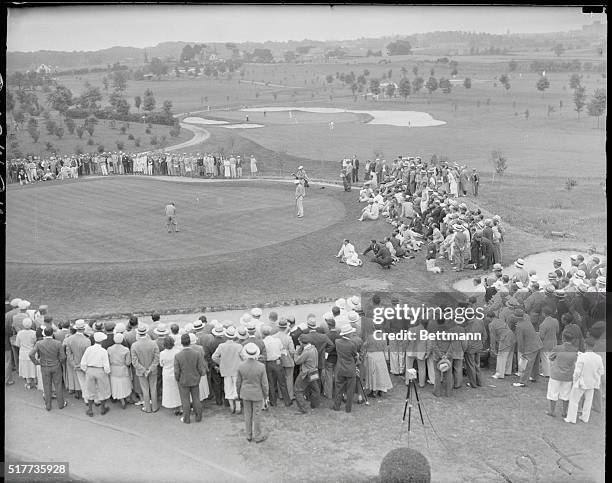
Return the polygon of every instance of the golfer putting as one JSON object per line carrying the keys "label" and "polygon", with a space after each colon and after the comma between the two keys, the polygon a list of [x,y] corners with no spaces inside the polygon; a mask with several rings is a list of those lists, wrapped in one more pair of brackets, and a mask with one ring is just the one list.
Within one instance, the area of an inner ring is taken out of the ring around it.
{"label": "golfer putting", "polygon": [[176,210],[174,201],[165,206],[166,224],[168,233],[172,232],[171,227],[173,227],[174,232],[179,232],[177,223],[176,218]]}

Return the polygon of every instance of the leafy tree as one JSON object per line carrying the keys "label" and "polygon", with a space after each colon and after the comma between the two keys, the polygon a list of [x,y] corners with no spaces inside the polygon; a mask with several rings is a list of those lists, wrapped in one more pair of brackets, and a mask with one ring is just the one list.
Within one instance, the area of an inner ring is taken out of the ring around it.
{"label": "leafy tree", "polygon": [[136,108],[140,111],[141,103],[142,105],[142,100],[140,96],[135,96],[134,100],[134,104]]}
{"label": "leafy tree", "polygon": [[510,72],[514,72],[517,70],[518,64],[514,59],[508,63],[508,67]]}
{"label": "leafy tree", "polygon": [[123,141],[117,139],[116,144],[118,150],[123,150],[125,145]]}
{"label": "leafy tree", "polygon": [[588,116],[597,117],[597,128],[599,128],[599,119],[601,115],[603,115],[606,109],[607,97],[605,89],[597,89],[594,94],[587,107]]}
{"label": "leafy tree", "polygon": [[396,87],[395,87],[394,83],[389,83],[386,88],[386,93],[385,91],[386,96],[391,97],[393,97],[394,96]]}
{"label": "leafy tree", "polygon": [[569,83],[569,87],[574,90],[581,86],[582,76],[576,73],[574,73],[570,76]]}
{"label": "leafy tree", "polygon": [[509,76],[505,74],[502,74],[499,79],[499,80],[502,85],[506,90],[506,91],[510,89],[511,85],[510,84]]}
{"label": "leafy tree", "polygon": [[114,71],[112,75],[112,79],[111,80],[113,89],[119,93],[123,93],[127,88],[127,74],[123,71]]}
{"label": "leafy tree", "polygon": [[559,57],[565,52],[565,47],[562,45],[564,44],[557,43],[553,48],[553,50],[556,56]]}
{"label": "leafy tree", "polygon": [[64,123],[70,135],[74,134],[76,126],[74,119],[67,117],[64,121]]}
{"label": "leafy tree", "polygon": [[377,79],[371,79],[370,81],[370,85],[369,89],[372,94],[376,95],[380,94],[380,81]]}
{"label": "leafy tree", "polygon": [[273,56],[270,50],[270,49],[255,48],[253,52],[253,58],[255,62],[264,63],[272,63],[274,60]]}
{"label": "leafy tree", "polygon": [[370,75],[370,71],[368,69],[364,69],[363,74],[366,77]]}
{"label": "leafy tree", "polygon": [[493,166],[494,171],[493,178],[493,182],[495,179],[495,175],[503,176],[507,168],[507,159],[500,150],[492,150],[490,161]]}
{"label": "leafy tree", "polygon": [[294,62],[296,58],[296,55],[294,51],[288,51],[284,53],[284,59],[286,63]]}
{"label": "leafy tree", "polygon": [[406,77],[402,78],[398,86],[398,92],[400,96],[404,99],[404,102],[407,102],[408,95],[409,97],[411,93],[411,84],[410,82]]}
{"label": "leafy tree", "polygon": [[419,76],[417,76],[412,82],[412,87],[415,93],[417,93],[422,89],[424,85],[424,81],[423,77]]}
{"label": "leafy tree", "polygon": [[464,80],[463,85],[465,89],[470,89],[472,84],[471,78],[467,77]]}
{"label": "leafy tree", "polygon": [[450,80],[447,79],[442,77],[439,81],[439,87],[442,91],[445,95],[446,94],[450,93],[452,89],[452,84],[451,86]]}
{"label": "leafy tree", "polygon": [[166,117],[171,118],[172,116],[172,108],[173,106],[171,101],[169,100],[165,100],[163,103],[163,112]]}
{"label": "leafy tree", "polygon": [[150,72],[154,75],[159,79],[162,75],[166,75],[169,69],[168,65],[163,62],[162,60],[157,57],[153,57],[148,67]]}
{"label": "leafy tree", "polygon": [[84,135],[85,127],[82,125],[80,125],[76,127],[76,133],[80,140],[81,138],[82,140],[83,133]]}
{"label": "leafy tree", "polygon": [[37,143],[40,136],[40,131],[38,128],[38,122],[35,118],[31,117],[28,122],[27,129],[35,144],[36,143]]}
{"label": "leafy tree", "polygon": [[573,100],[575,106],[575,110],[578,115],[578,120],[580,117],[580,113],[584,108],[586,104],[586,87],[580,86],[575,89],[574,93]]}
{"label": "leafy tree", "polygon": [[430,94],[437,90],[439,86],[437,81],[435,77],[431,76],[433,77],[430,77],[425,85],[425,86],[428,90]]}
{"label": "leafy tree", "polygon": [[58,85],[54,91],[50,93],[47,97],[47,101],[51,108],[63,114],[64,114],[73,103],[73,97],[72,92],[68,88],[64,86]]}
{"label": "leafy tree", "polygon": [[60,139],[62,138],[65,132],[63,127],[61,126],[57,126],[55,131],[54,134]]}
{"label": "leafy tree", "polygon": [[403,40],[399,39],[399,40],[389,43],[386,48],[389,56],[400,55],[407,55],[412,53],[411,48],[411,43],[407,40]]}
{"label": "leafy tree", "polygon": [[50,118],[46,120],[45,125],[47,132],[49,135],[53,135],[57,127],[57,125],[55,121],[52,119]]}
{"label": "leafy tree", "polygon": [[537,90],[543,93],[546,89],[550,87],[550,83],[547,77],[545,76],[541,76],[537,82],[536,85]]}
{"label": "leafy tree", "polygon": [[98,144],[97,150],[99,153],[103,153],[105,150],[104,146],[101,143],[99,146]]}
{"label": "leafy tree", "polygon": [[149,89],[147,89],[144,94],[143,100],[142,103],[142,107],[144,111],[150,112],[154,110],[156,102],[152,91]]}
{"label": "leafy tree", "polygon": [[98,122],[98,119],[94,116],[90,116],[86,119],[85,124],[85,128],[91,137],[92,136],[95,130],[95,126]]}
{"label": "leafy tree", "polygon": [[87,82],[85,85],[85,89],[81,96],[77,98],[76,103],[78,105],[84,109],[95,110],[99,107],[98,103],[102,100],[102,95],[99,88],[93,86]]}

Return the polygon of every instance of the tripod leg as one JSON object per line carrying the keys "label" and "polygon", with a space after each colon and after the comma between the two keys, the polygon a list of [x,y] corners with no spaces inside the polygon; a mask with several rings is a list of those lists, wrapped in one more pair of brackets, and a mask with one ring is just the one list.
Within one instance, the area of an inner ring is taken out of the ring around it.
{"label": "tripod leg", "polygon": [[408,419],[408,432],[410,432],[411,427],[411,423],[412,403],[412,395],[411,384],[409,384],[409,400]]}
{"label": "tripod leg", "polygon": [[360,376],[358,376],[358,379],[359,383],[364,399],[366,405],[369,405],[369,402],[362,383]]}
{"label": "tripod leg", "polygon": [[403,414],[402,421],[405,421],[406,415],[407,410],[408,406],[410,391],[410,385],[407,385],[407,392],[406,396],[404,409]]}
{"label": "tripod leg", "polygon": [[420,399],[419,397],[417,388],[415,383],[413,381],[412,384],[414,384],[414,390],[416,397],[418,407],[422,424],[424,425],[424,421],[422,412]]}

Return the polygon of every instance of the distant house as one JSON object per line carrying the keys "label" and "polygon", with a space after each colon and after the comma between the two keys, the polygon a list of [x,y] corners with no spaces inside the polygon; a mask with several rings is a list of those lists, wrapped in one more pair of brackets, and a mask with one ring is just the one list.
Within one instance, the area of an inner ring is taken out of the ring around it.
{"label": "distant house", "polygon": [[53,71],[53,69],[49,66],[45,64],[41,64],[36,70],[37,73],[39,74],[50,75]]}

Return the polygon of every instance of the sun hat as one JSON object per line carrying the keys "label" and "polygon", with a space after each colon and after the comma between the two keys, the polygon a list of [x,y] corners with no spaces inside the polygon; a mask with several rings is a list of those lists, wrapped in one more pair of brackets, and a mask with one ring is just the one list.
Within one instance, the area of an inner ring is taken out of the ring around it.
{"label": "sun hat", "polygon": [[286,318],[283,317],[278,320],[277,324],[279,328],[284,329],[288,326],[288,322]]}
{"label": "sun hat", "polygon": [[307,327],[310,328],[315,328],[317,327],[317,323],[315,318],[312,318],[310,316],[307,320]]}
{"label": "sun hat", "polygon": [[169,331],[165,323],[160,323],[154,330],[153,332],[157,335],[160,336],[164,336],[169,334]]}
{"label": "sun hat", "polygon": [[350,323],[354,323],[358,321],[360,318],[359,314],[357,312],[353,311],[349,311],[347,314],[347,318]]}
{"label": "sun hat", "polygon": [[214,326],[211,332],[213,336],[222,336],[224,335],[224,331],[223,326],[219,324],[219,325]]}
{"label": "sun hat", "polygon": [[260,353],[259,347],[255,344],[253,343],[249,343],[244,346],[244,353],[247,359],[256,359],[259,357]]}
{"label": "sun hat", "polygon": [[204,326],[203,322],[199,319],[193,322],[193,327],[194,331],[198,331],[203,330]]}
{"label": "sun hat", "polygon": [[349,324],[350,325],[345,325],[341,328],[340,335],[340,336],[344,336],[349,334],[355,332],[356,329]]}
{"label": "sun hat", "polygon": [[107,335],[101,332],[95,332],[93,335],[94,341],[97,342],[101,342],[107,339]]}
{"label": "sun hat", "polygon": [[557,289],[556,291],[555,289],[555,295],[559,298],[565,298],[565,291],[561,289]]}
{"label": "sun hat", "polygon": [[224,336],[230,339],[234,339],[236,336],[236,331],[234,327],[232,326],[231,326],[224,329]]}
{"label": "sun hat", "polygon": [[523,259],[521,258],[520,258],[516,260],[514,264],[516,268],[523,268],[525,263]]}
{"label": "sun hat", "polygon": [[354,308],[354,310],[359,311],[361,310],[361,299],[358,295],[354,295],[349,299],[351,304]]}
{"label": "sun hat", "polygon": [[577,270],[575,273],[575,277],[580,279],[584,279],[585,277],[586,276],[584,271],[582,270]]}
{"label": "sun hat", "polygon": [[138,328],[137,329],[137,334],[139,337],[143,337],[146,336],[149,328],[148,328],[147,324],[139,324]]}
{"label": "sun hat", "polygon": [[114,343],[120,344],[123,342],[124,338],[123,334],[121,333],[115,333],[113,339]]}
{"label": "sun hat", "polygon": [[548,294],[554,294],[556,289],[555,289],[554,285],[550,284],[545,287],[545,292]]}
{"label": "sun hat", "polygon": [[238,339],[242,340],[246,340],[248,337],[248,335],[246,329],[243,327],[239,327],[237,330],[237,335]]}
{"label": "sun hat", "polygon": [[562,264],[562,260],[558,258],[556,258],[553,260],[553,264],[557,265],[558,263],[558,265]]}
{"label": "sun hat", "polygon": [[18,307],[20,302],[21,302],[21,299],[17,298],[15,298],[10,301],[10,305],[14,308],[16,308]]}
{"label": "sun hat", "polygon": [[248,332],[255,332],[256,330],[256,326],[255,324],[251,319],[246,325],[245,327]]}
{"label": "sun hat", "polygon": [[123,333],[126,331],[126,327],[124,323],[118,322],[120,323],[117,323],[114,329],[114,332],[117,333]]}
{"label": "sun hat", "polygon": [[260,316],[264,313],[263,312],[259,307],[254,307],[256,308],[251,309],[250,314],[253,317],[262,317]]}
{"label": "sun hat", "polygon": [[75,321],[74,328],[77,330],[83,330],[86,328],[86,324],[84,320],[83,319],[79,319]]}
{"label": "sun hat", "polygon": [[449,371],[451,367],[450,363],[447,358],[443,358],[439,360],[438,365],[438,370],[442,373]]}
{"label": "sun hat", "polygon": [[586,284],[582,283],[581,283],[577,285],[577,291],[583,294],[588,292],[588,287]]}
{"label": "sun hat", "polygon": [[341,310],[345,310],[346,308],[346,301],[344,298],[340,298],[335,301],[334,305],[341,309]]}
{"label": "sun hat", "polygon": [[32,321],[30,318],[26,318],[22,320],[22,326],[25,328],[23,329],[28,329],[32,327]]}
{"label": "sun hat", "polygon": [[239,321],[242,325],[246,325],[252,318],[250,314],[249,313],[245,313],[240,317]]}
{"label": "sun hat", "polygon": [[21,299],[18,304],[18,308],[21,310],[27,310],[30,306],[31,305],[29,301]]}
{"label": "sun hat", "polygon": [[493,265],[493,271],[502,271],[503,269],[502,265],[498,263],[497,263]]}

